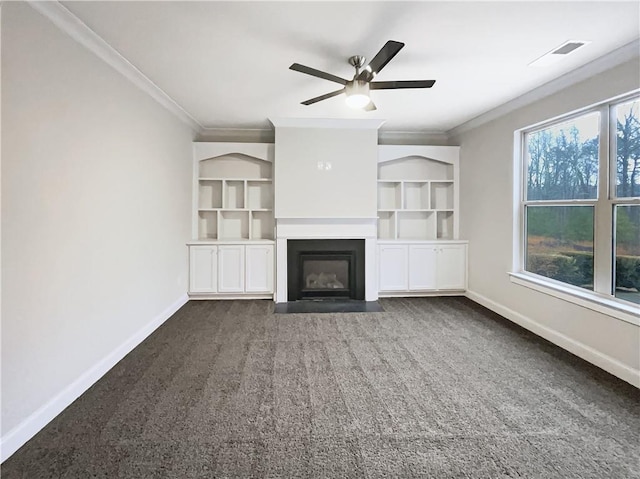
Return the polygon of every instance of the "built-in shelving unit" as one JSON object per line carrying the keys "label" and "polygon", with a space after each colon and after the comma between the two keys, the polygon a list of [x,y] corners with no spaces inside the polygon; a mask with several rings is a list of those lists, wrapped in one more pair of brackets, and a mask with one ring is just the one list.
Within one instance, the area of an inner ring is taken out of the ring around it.
{"label": "built-in shelving unit", "polygon": [[244,154],[230,153],[224,155],[198,160],[196,181],[197,201],[197,214],[196,237],[200,240],[274,240],[274,234],[272,166],[270,162]]}
{"label": "built-in shelving unit", "polygon": [[[388,147],[387,152],[391,154],[394,149],[400,157],[395,158],[391,157],[380,163],[378,169],[378,238],[385,240],[420,240],[453,239],[456,235],[454,225],[456,206],[456,173],[457,163],[412,154],[406,147]],[[415,150],[422,147],[410,147]]]}
{"label": "built-in shelving unit", "polygon": [[274,289],[274,195],[272,174],[274,148],[272,144],[204,142],[196,142],[194,146],[192,241],[188,242],[190,261],[189,295],[194,299],[246,298],[272,298]]}
{"label": "built-in shelving unit", "polygon": [[379,290],[381,296],[447,294],[466,289],[466,265],[467,243],[458,239],[458,147],[436,146],[382,145],[379,149],[378,178],[378,258]]}

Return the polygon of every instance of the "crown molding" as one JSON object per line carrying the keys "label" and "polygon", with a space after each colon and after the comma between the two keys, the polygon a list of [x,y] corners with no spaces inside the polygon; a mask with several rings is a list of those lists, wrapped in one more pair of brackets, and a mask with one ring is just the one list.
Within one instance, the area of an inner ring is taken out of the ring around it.
{"label": "crown molding", "polygon": [[596,75],[640,56],[640,39],[637,39],[613,51],[538,87],[474,118],[448,131],[447,136],[453,137],[466,132],[525,106],[535,102]]}
{"label": "crown molding", "polygon": [[[195,141],[206,142],[228,142],[251,143],[275,143],[275,131],[273,128],[269,129],[247,129],[225,128],[204,128],[197,133]],[[378,130],[378,145],[438,145],[443,146],[449,144],[450,139],[446,132],[429,130],[423,131],[400,131]]]}
{"label": "crown molding", "polygon": [[378,143],[381,145],[448,145],[450,139],[446,132],[442,131],[429,130],[419,131],[396,131],[380,130]]}
{"label": "crown molding", "polygon": [[195,141],[212,142],[256,143],[275,143],[275,133],[272,128],[266,129],[250,129],[228,128],[203,128],[198,133]]}
{"label": "crown molding", "polygon": [[60,29],[97,56],[150,96],[195,132],[199,132],[203,127],[174,100],[136,67],[131,63],[77,17],[56,0],[40,1],[28,0],[29,5],[37,11],[46,17]]}

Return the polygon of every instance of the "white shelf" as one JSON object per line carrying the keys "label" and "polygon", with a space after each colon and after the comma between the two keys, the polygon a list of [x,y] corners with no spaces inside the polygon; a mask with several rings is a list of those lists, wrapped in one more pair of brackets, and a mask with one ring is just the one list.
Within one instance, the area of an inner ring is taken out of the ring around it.
{"label": "white shelf", "polygon": [[240,180],[224,181],[225,189],[224,187],[223,206],[226,209],[244,209],[244,192],[245,182]]}
{"label": "white shelf", "polygon": [[198,229],[199,233],[198,237],[201,239],[218,239],[217,216],[218,215],[217,211],[200,211],[198,214]]}
{"label": "white shelf", "polygon": [[451,211],[438,211],[436,219],[437,226],[436,227],[436,239],[453,239],[453,221],[454,213]]}
{"label": "white shelf", "polygon": [[378,238],[383,239],[396,239],[396,211],[379,211],[378,224]]}
{"label": "white shelf", "polygon": [[249,211],[241,211],[225,210],[219,212],[220,217],[219,232],[219,239],[249,239]]}
{"label": "white shelf", "polygon": [[255,210],[251,212],[251,230],[250,235],[251,239],[265,239],[274,240],[274,218],[271,210],[267,211],[259,211]]}
{"label": "white shelf", "polygon": [[246,184],[247,196],[247,205],[250,209],[257,210],[271,210],[273,207],[273,188],[271,182],[248,180]]}
{"label": "white shelf", "polygon": [[378,182],[378,209],[383,210],[389,210],[400,209],[402,204],[402,182]]}
{"label": "white shelf", "polygon": [[431,204],[434,209],[453,209],[453,198],[454,186],[453,182],[444,182],[440,181],[431,183]]}
{"label": "white shelf", "polygon": [[404,182],[404,197],[403,208],[407,210],[427,210],[430,206],[429,182],[424,181],[420,182],[406,181],[408,182]]}
{"label": "white shelf", "polygon": [[397,225],[397,239],[405,240],[420,239],[436,239],[435,213],[431,212],[418,212],[408,211],[406,212],[398,212]]}
{"label": "white shelf", "polygon": [[222,198],[223,182],[219,180],[207,180],[205,181],[201,181],[199,185],[199,208],[202,209],[218,208],[222,207]]}

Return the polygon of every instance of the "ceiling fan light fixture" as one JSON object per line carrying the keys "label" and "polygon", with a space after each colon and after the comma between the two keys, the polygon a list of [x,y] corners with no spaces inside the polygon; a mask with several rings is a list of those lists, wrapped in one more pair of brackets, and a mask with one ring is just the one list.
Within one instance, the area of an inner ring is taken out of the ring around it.
{"label": "ceiling fan light fixture", "polygon": [[310,105],[345,93],[347,105],[352,108],[367,111],[373,111],[377,109],[370,97],[370,89],[379,90],[387,90],[413,88],[430,88],[435,84],[435,80],[372,81],[376,76],[403,47],[405,43],[389,40],[365,67],[366,58],[362,56],[353,56],[348,59],[349,64],[354,67],[356,71],[352,81],[347,79],[294,62],[289,68],[293,70],[336,83],[340,84],[343,88],[301,102],[302,105]]}
{"label": "ceiling fan light fixture", "polygon": [[364,108],[366,106],[370,103],[369,90],[369,83],[365,81],[353,80],[347,83],[345,87],[346,102],[349,107],[356,109]]}

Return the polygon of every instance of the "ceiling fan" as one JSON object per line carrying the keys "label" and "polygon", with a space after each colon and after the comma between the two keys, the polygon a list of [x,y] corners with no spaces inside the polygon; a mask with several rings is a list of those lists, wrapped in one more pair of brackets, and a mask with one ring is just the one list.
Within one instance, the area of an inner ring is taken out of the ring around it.
{"label": "ceiling fan", "polygon": [[355,68],[356,72],[352,80],[347,80],[329,73],[296,63],[291,65],[290,69],[320,78],[344,85],[341,89],[301,102],[304,105],[310,105],[329,98],[345,93],[347,104],[354,108],[361,108],[367,111],[377,110],[369,95],[370,90],[417,88],[430,88],[435,84],[435,80],[389,81],[372,81],[375,77],[404,46],[405,43],[389,40],[374,57],[368,65],[364,66],[367,59],[363,56],[353,56],[348,59],[349,63]]}

